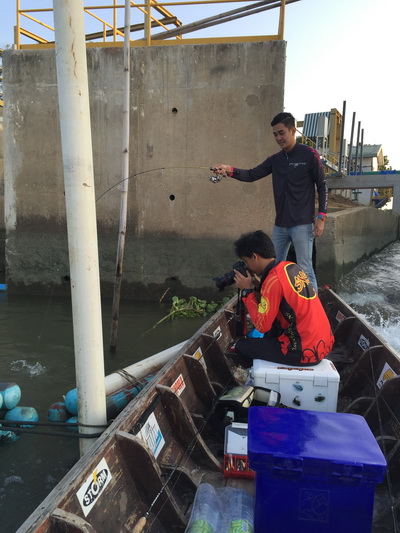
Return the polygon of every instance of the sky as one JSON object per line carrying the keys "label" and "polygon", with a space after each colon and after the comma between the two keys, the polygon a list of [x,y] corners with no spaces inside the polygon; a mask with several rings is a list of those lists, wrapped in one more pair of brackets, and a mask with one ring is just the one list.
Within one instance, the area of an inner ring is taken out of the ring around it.
{"label": "sky", "polygon": [[[399,77],[400,34],[399,0],[301,0],[286,6],[285,37],[287,44],[286,73],[284,102],[285,110],[290,112],[299,120],[303,120],[306,113],[317,113],[337,108],[341,113],[346,100],[346,116],[345,137],[349,142],[352,116],[356,112],[356,123],[353,146],[356,140],[358,120],[364,130],[364,144],[381,144],[392,168],[400,170],[400,150],[397,131],[400,119]],[[279,10],[275,9],[210,28],[202,33],[188,34],[188,37],[238,35],[254,35],[277,34]],[[184,24],[222,12],[238,8],[240,3],[183,7],[167,6]],[[15,24],[15,4],[13,0],[3,0],[0,24],[0,47],[13,42],[13,28]],[[21,0],[21,8],[52,7],[51,0]],[[92,5],[111,5],[110,0],[95,0]],[[119,25],[123,26],[122,9]],[[99,29],[88,27],[88,32]]]}

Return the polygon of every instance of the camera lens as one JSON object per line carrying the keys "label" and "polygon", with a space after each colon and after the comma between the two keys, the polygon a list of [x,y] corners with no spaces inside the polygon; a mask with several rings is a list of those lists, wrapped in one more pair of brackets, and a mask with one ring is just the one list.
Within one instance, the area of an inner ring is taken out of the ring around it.
{"label": "camera lens", "polygon": [[243,275],[247,277],[247,272],[245,263],[242,261],[238,261],[234,263],[231,271],[227,273],[220,277],[213,278],[213,282],[214,280],[216,285],[220,292],[224,290],[228,286],[232,285],[235,281],[235,270],[239,271]]}

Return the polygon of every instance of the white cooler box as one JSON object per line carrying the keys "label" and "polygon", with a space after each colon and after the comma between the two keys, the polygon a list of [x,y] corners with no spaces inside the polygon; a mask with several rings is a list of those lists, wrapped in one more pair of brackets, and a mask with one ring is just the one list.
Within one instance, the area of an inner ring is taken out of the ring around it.
{"label": "white cooler box", "polygon": [[[287,407],[299,409],[332,412],[336,412],[338,392],[340,377],[334,365],[331,361],[324,359],[316,366],[304,367],[295,367],[262,360],[254,359],[251,371],[252,383],[255,387],[261,387],[273,390],[281,394],[281,403]],[[256,389],[255,399],[264,402],[263,391]]]}

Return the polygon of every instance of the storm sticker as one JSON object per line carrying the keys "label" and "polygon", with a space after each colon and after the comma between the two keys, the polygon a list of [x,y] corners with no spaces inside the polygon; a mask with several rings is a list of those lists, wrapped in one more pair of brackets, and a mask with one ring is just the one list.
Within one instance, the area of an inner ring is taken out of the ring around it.
{"label": "storm sticker", "polygon": [[76,494],[81,506],[83,512],[86,517],[89,513],[112,478],[111,473],[105,459],[103,458],[92,473],[83,484]]}

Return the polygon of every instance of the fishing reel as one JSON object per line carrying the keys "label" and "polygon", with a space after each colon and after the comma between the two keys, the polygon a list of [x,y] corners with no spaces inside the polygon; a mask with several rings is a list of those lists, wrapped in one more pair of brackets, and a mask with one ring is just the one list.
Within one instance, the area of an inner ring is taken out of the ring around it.
{"label": "fishing reel", "polygon": [[209,178],[212,183],[219,183],[222,179],[227,177],[227,173],[219,174],[216,173],[217,171],[215,167],[210,167],[210,170],[214,172],[216,174],[209,177],[211,178]]}

